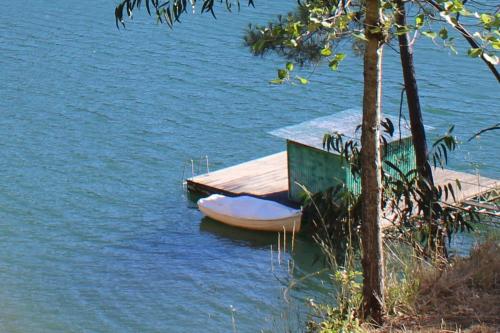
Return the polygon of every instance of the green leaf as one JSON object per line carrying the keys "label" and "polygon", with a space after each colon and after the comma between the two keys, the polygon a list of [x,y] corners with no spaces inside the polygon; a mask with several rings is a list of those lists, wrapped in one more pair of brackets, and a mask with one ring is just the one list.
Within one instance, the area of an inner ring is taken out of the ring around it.
{"label": "green leaf", "polygon": [[278,72],[278,78],[281,80],[285,79],[287,77],[288,73],[287,71],[283,69],[279,69]]}
{"label": "green leaf", "polygon": [[487,25],[493,22],[493,17],[491,15],[485,14],[481,14],[480,17],[481,22],[486,25]]}
{"label": "green leaf", "polygon": [[340,63],[346,56],[344,53],[339,53],[335,55],[333,59],[330,60],[329,65],[330,69],[334,71],[336,71],[337,70]]}
{"label": "green leaf", "polygon": [[294,64],[292,62],[288,62],[286,65],[286,69],[289,71],[293,71],[294,67]]}
{"label": "green leaf", "polygon": [[339,61],[335,59],[334,59],[329,62],[329,66],[331,70],[336,71],[338,69]]}
{"label": "green leaf", "polygon": [[439,37],[444,40],[448,38],[448,32],[446,28],[442,28],[439,32]]}
{"label": "green leaf", "polygon": [[331,55],[332,53],[332,52],[329,48],[325,48],[321,50],[321,55],[325,56],[326,57]]}
{"label": "green leaf", "polygon": [[364,33],[352,33],[352,36],[356,38],[364,41],[368,41],[368,40],[365,35]]}
{"label": "green leaf", "polygon": [[301,84],[305,85],[309,83],[309,81],[305,78],[298,76],[296,78]]}
{"label": "green leaf", "polygon": [[423,26],[424,22],[424,14],[420,14],[416,17],[415,21],[417,30]]}
{"label": "green leaf", "polygon": [[436,32],[430,31],[426,31],[422,32],[422,34],[423,35],[429,38],[434,39],[438,36],[437,35]]}
{"label": "green leaf", "polygon": [[399,36],[399,35],[403,35],[409,32],[410,30],[410,28],[409,27],[405,25],[406,26],[397,26],[395,34]]}
{"label": "green leaf", "polygon": [[275,80],[271,80],[270,83],[273,84],[282,84],[283,82],[283,80],[279,79],[273,79]]}
{"label": "green leaf", "polygon": [[468,51],[468,56],[474,58],[479,57],[482,53],[483,52],[481,48],[470,48]]}
{"label": "green leaf", "polygon": [[347,56],[343,53],[339,53],[335,55],[335,59],[338,59],[336,60],[341,61]]}
{"label": "green leaf", "polygon": [[463,2],[462,4],[461,0],[454,0],[452,1],[448,1],[444,2],[444,7],[446,10],[447,11],[454,13],[458,13],[462,11],[463,9]]}
{"label": "green leaf", "polygon": [[454,45],[454,41],[453,37],[451,38],[449,38],[446,42],[445,40],[443,44],[446,48],[447,46],[453,53],[458,54],[458,52],[455,47]]}

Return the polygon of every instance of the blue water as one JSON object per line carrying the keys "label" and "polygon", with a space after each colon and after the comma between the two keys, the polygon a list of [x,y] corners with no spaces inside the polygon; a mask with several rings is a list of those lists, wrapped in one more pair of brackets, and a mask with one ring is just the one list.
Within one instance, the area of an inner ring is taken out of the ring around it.
{"label": "blue water", "polygon": [[[262,328],[273,330],[287,309],[282,296],[287,267],[271,264],[270,245],[276,246],[276,236],[243,232],[205,220],[186,197],[181,183],[187,161],[208,155],[212,170],[285,149],[282,140],[268,136],[267,131],[361,104],[362,70],[360,58],[349,57],[336,74],[324,68],[298,70],[303,77],[313,73],[307,86],[270,86],[267,82],[275,77],[275,69],[284,64],[281,59],[252,57],[243,46],[241,35],[249,22],[264,22],[294,6],[294,1],[285,4],[259,0],[255,9],[245,8],[238,14],[220,14],[216,22],[208,16],[189,16],[172,32],[140,14],[119,32],[114,25],[114,1],[73,2],[60,0],[46,2],[32,0],[22,3],[11,0],[2,4],[0,21],[0,332],[233,332],[254,332]],[[426,120],[440,134],[452,123],[463,140],[479,129],[498,122],[499,86],[480,61],[452,55],[424,41],[416,51],[417,70]],[[452,160],[452,167],[499,178],[498,156],[500,149],[498,134],[492,132],[471,144],[464,144]],[[391,114],[398,111],[401,77],[397,55],[387,47],[384,65],[384,109]],[[298,239],[293,257],[301,274],[313,271],[314,248],[307,241]],[[322,286],[313,284],[292,294],[300,307],[304,298],[319,292]]]}

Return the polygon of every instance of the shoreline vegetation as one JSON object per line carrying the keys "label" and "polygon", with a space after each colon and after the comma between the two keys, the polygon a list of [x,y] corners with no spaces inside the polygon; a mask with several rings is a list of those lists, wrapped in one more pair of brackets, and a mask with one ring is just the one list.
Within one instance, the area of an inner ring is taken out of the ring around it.
{"label": "shoreline vegetation", "polygon": [[496,240],[489,240],[474,247],[468,257],[458,258],[442,266],[434,265],[426,268],[419,265],[407,279],[414,279],[413,283],[418,284],[414,294],[408,299],[407,304],[410,311],[406,314],[402,312],[394,317],[392,322],[387,323],[397,328],[413,328],[421,331],[450,330],[462,330],[467,329],[473,332],[497,332],[500,328],[499,312],[500,308],[500,243]]}
{"label": "shoreline vegetation", "polygon": [[500,236],[495,232],[488,239],[479,242],[473,246],[468,256],[458,257],[448,260],[437,258],[426,260],[415,254],[408,245],[386,241],[384,245],[386,273],[385,286],[386,307],[385,323],[381,327],[360,321],[359,311],[361,304],[361,292],[362,284],[359,278],[361,274],[357,269],[356,259],[346,258],[346,266],[331,266],[333,282],[340,285],[331,304],[317,304],[310,299],[311,312],[306,331],[310,333],[351,332],[482,332],[498,332],[500,328],[500,318],[498,314],[500,310]]}

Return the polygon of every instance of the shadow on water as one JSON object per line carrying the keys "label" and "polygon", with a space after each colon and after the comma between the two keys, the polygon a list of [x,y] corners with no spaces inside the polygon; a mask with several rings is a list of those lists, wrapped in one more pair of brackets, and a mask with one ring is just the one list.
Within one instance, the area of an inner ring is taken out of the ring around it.
{"label": "shadow on water", "polygon": [[[265,232],[248,230],[227,225],[214,220],[208,217],[204,217],[201,221],[200,226],[200,232],[209,233],[220,239],[231,242],[235,245],[251,247],[257,249],[267,249],[271,252],[271,245],[277,258],[278,238],[278,233],[274,232]],[[303,272],[308,273],[312,273],[324,268],[324,257],[318,245],[311,239],[304,235],[295,235],[295,239],[293,243],[293,252],[292,249],[292,234],[287,233],[286,238],[285,251],[287,256],[294,261],[295,265]],[[280,233],[280,244],[282,250],[283,248],[283,233]]]}
{"label": "shadow on water", "polygon": [[256,248],[270,248],[271,245],[276,246],[278,239],[278,234],[273,232],[262,232],[249,230],[235,227],[221,223],[208,217],[204,217],[201,221],[200,226],[200,231],[210,233],[218,238],[228,240],[235,243],[237,245],[241,245]]}
{"label": "shadow on water", "polygon": [[190,208],[198,209],[197,204],[198,200],[202,198],[207,197],[207,195],[196,193],[194,193],[188,190],[185,190],[186,200],[186,205],[189,209]]}
{"label": "shadow on water", "polygon": [[[292,245],[292,233],[286,233],[285,250],[283,252],[283,233],[272,232],[254,231],[232,226],[219,222],[208,217],[203,217],[200,222],[200,232],[209,234],[224,242],[229,242],[233,245],[237,246],[253,248],[257,250],[265,250],[269,251],[269,255],[273,257],[275,268],[281,267],[283,269],[288,270],[288,278],[283,279],[290,283],[295,280],[292,294],[299,295],[299,299],[303,300],[309,297],[321,295],[329,295],[327,286],[331,286],[330,271],[324,269],[327,267],[325,257],[321,249],[310,236],[302,233],[296,234]],[[204,196],[192,194],[188,196],[190,203],[196,206],[196,200]],[[281,262],[278,258],[278,238],[280,238],[281,254],[280,252]]]}

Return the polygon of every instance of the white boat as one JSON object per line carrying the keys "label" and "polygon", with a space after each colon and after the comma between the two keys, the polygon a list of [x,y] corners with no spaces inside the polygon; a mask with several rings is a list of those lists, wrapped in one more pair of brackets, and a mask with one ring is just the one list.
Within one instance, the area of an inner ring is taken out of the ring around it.
{"label": "white boat", "polygon": [[288,232],[296,232],[300,231],[301,223],[301,210],[291,208],[273,201],[265,200],[249,196],[228,197],[223,195],[214,194],[198,201],[198,207],[203,214],[213,219],[229,225],[253,230],[282,232],[284,228]]}

